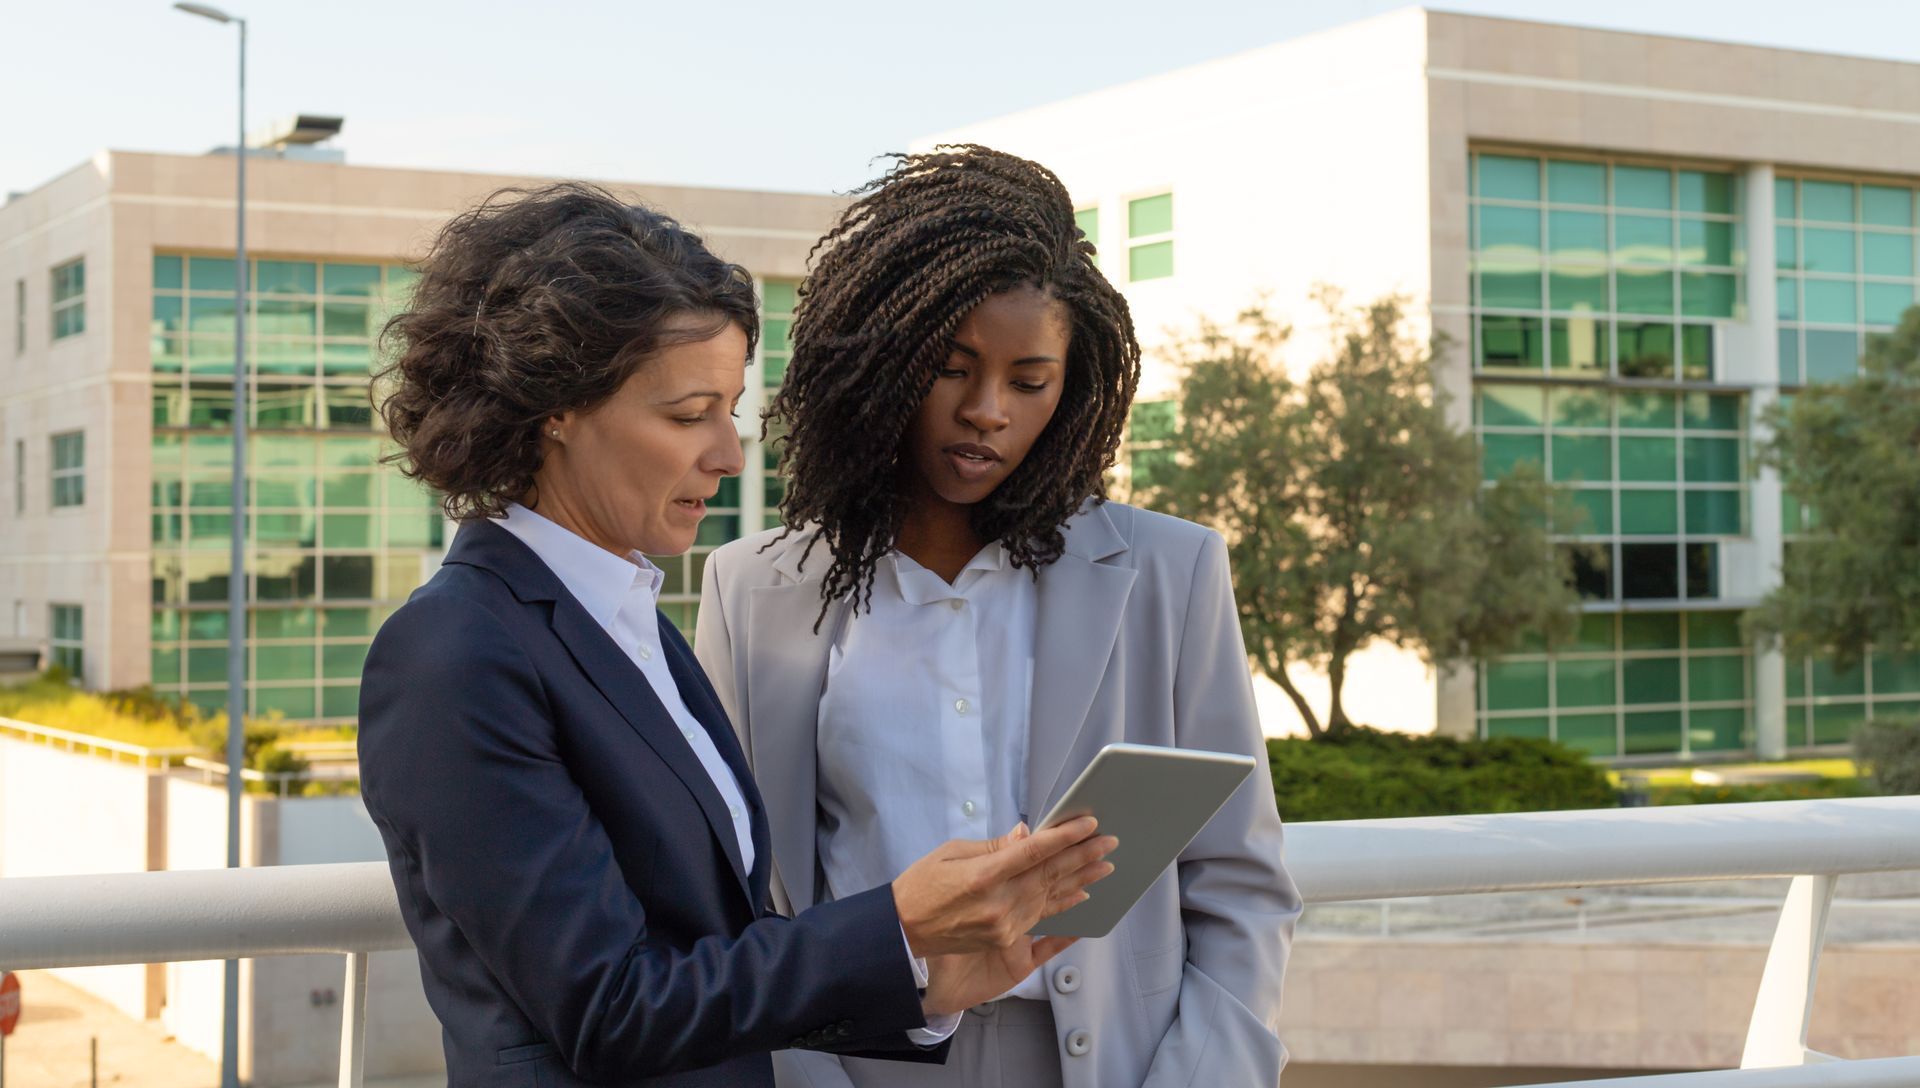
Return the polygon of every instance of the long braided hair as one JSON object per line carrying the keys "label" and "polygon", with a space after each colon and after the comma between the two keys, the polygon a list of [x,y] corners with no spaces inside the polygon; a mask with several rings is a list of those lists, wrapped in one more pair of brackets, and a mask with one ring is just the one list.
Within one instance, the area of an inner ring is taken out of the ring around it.
{"label": "long braided hair", "polygon": [[786,379],[764,417],[769,431],[785,427],[781,467],[788,480],[779,513],[788,532],[817,526],[821,534],[806,546],[824,541],[832,557],[822,585],[823,606],[851,592],[858,604],[869,604],[876,564],[893,546],[912,502],[901,483],[903,434],[951,351],[956,328],[969,311],[993,294],[1028,284],[1046,291],[1069,311],[1071,331],[1062,399],[1049,425],[1011,476],[969,512],[980,539],[1000,541],[1014,565],[1035,571],[1061,557],[1064,524],[1089,497],[1105,500],[1104,473],[1116,457],[1139,376],[1140,354],[1127,303],[1095,266],[1095,248],[1077,227],[1070,195],[1055,174],[1037,163],[978,145],[941,145],[928,153],[897,155],[886,174],[855,191],[858,198],[812,252],[817,261],[799,291]]}

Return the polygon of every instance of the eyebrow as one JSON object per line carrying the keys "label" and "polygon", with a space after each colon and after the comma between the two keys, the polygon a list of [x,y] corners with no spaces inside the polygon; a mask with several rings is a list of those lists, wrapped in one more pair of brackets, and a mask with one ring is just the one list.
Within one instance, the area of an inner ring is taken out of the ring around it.
{"label": "eyebrow", "polygon": [[[1061,363],[1058,357],[1043,355],[1026,357],[1016,360],[1010,365],[1017,366],[1053,363]],[[951,345],[953,349],[977,361],[981,358],[979,351],[963,343],[956,341]]]}
{"label": "eyebrow", "polygon": [[679,404],[689,400],[703,398],[710,398],[718,400],[725,399],[723,394],[717,391],[699,391],[685,394],[676,398],[653,402],[657,405],[670,405]]}

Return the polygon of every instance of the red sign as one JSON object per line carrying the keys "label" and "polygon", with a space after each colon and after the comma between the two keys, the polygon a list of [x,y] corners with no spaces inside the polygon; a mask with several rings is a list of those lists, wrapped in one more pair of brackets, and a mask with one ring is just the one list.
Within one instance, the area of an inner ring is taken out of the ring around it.
{"label": "red sign", "polygon": [[21,1012],[20,984],[18,978],[10,972],[0,973],[0,1037],[9,1036],[14,1030]]}

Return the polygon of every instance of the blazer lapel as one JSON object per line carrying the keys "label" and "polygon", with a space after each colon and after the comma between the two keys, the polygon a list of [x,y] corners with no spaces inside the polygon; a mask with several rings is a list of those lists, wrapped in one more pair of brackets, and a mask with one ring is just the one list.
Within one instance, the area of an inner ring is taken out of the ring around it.
{"label": "blazer lapel", "polygon": [[1066,554],[1041,570],[1037,587],[1032,699],[1029,710],[1027,810],[1030,821],[1042,818],[1060,787],[1066,762],[1088,726],[1087,713],[1108,669],[1136,571],[1098,561],[1127,550],[1102,506],[1089,506],[1069,525]]}
{"label": "blazer lapel", "polygon": [[724,761],[733,773],[751,812],[750,827],[756,862],[748,874],[750,897],[757,911],[765,901],[772,860],[764,802],[730,723],[708,679],[677,630],[663,613],[658,616],[662,646],[666,652],[670,671],[689,709],[705,728]]}
{"label": "blazer lapel", "polygon": [[[475,520],[461,525],[445,562],[485,568],[500,577],[523,603],[552,602],[550,626],[589,679],[627,723],[681,781],[700,806],[711,831],[729,859],[743,892],[752,900],[752,892],[730,816],[716,786],[678,730],[646,678],[537,555],[511,533],[489,520]],[[712,698],[695,684],[696,698]],[[690,687],[682,681],[680,688],[684,700]]]}
{"label": "blazer lapel", "polygon": [[643,741],[649,745],[696,799],[711,831],[724,850],[744,894],[751,900],[751,887],[729,812],[714,783],[644,676],[604,631],[569,594],[555,602],[552,627],[585,673]]}
{"label": "blazer lapel", "polygon": [[815,621],[820,615],[821,604],[819,580],[801,580],[754,588],[750,592],[746,629],[754,634],[748,641],[747,673],[752,679],[743,709],[752,725],[756,773],[768,811],[774,856],[783,860],[780,871],[793,911],[805,910],[816,902],[817,716],[833,639],[850,607],[845,600],[832,603],[816,634]]}

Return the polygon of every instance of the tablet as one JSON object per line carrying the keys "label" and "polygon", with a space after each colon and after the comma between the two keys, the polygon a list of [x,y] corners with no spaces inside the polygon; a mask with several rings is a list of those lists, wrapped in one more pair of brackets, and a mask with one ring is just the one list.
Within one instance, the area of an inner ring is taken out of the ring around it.
{"label": "tablet", "polygon": [[1039,825],[1042,829],[1089,813],[1099,821],[1098,834],[1116,836],[1120,844],[1108,858],[1116,871],[1087,888],[1090,899],[1037,924],[1031,934],[1094,938],[1106,936],[1164,872],[1256,767],[1256,759],[1246,755],[1130,744],[1112,744],[1102,748]]}

